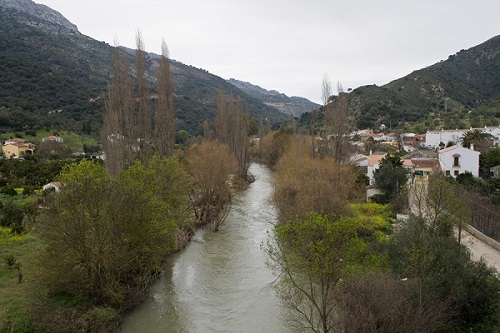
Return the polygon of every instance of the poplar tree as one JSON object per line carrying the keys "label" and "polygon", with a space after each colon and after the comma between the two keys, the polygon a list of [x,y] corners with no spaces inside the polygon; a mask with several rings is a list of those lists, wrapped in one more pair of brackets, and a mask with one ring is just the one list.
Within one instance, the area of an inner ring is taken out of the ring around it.
{"label": "poplar tree", "polygon": [[160,157],[170,157],[175,143],[175,114],[173,102],[173,87],[170,76],[170,69],[167,44],[162,42],[162,55],[160,61],[158,75],[158,101],[154,110],[152,104],[151,93],[146,71],[146,56],[141,35],[138,31],[136,38],[137,48],[135,59],[135,79],[133,83],[130,71],[129,56],[116,45],[113,54],[113,79],[109,85],[105,108],[103,126],[101,134],[106,158],[105,166],[108,172],[115,175],[130,166],[137,159],[144,163],[148,162],[153,154],[153,145]]}
{"label": "poplar tree", "polygon": [[133,159],[131,151],[126,148],[130,146],[131,142],[133,124],[132,119],[133,108],[132,87],[127,57],[116,44],[113,53],[113,77],[108,87],[108,91],[105,106],[103,126],[101,133],[101,140],[106,156],[106,168],[109,173],[116,175],[130,164]]}
{"label": "poplar tree", "polygon": [[322,155],[328,155],[334,158],[335,162],[340,163],[344,163],[348,159],[349,153],[349,128],[347,96],[340,84],[338,84],[338,96],[331,96],[331,85],[328,80],[327,75],[323,79],[323,101],[324,123]]}
{"label": "poplar tree", "polygon": [[349,156],[349,150],[350,146],[349,141],[349,134],[348,105],[347,96],[340,84],[338,84],[338,96],[336,96],[332,103],[331,112],[333,114],[331,126],[331,134],[329,141],[332,151],[332,156],[337,163],[343,163],[347,161]]}
{"label": "poplar tree", "polygon": [[145,162],[149,159],[150,155],[151,134],[152,130],[151,117],[150,98],[149,83],[146,77],[146,60],[143,41],[141,33],[137,31],[136,40],[136,45],[137,47],[135,60],[136,72],[136,76],[135,99],[138,103],[135,115],[134,137],[139,144],[138,154],[140,162]]}
{"label": "poplar tree", "polygon": [[215,119],[215,131],[216,137],[220,142],[228,145],[236,159],[238,164],[239,176],[245,179],[247,175],[248,167],[248,147],[247,138],[249,124],[248,117],[244,110],[241,100],[233,95],[226,96],[219,87],[217,99],[217,111]]}
{"label": "poplar tree", "polygon": [[157,81],[158,91],[158,98],[154,120],[155,120],[154,141],[156,150],[159,156],[166,157],[170,156],[174,146],[175,142],[176,127],[175,124],[175,113],[173,101],[173,89],[170,74],[170,70],[169,53],[167,45],[163,39],[162,44],[162,56],[160,61]]}

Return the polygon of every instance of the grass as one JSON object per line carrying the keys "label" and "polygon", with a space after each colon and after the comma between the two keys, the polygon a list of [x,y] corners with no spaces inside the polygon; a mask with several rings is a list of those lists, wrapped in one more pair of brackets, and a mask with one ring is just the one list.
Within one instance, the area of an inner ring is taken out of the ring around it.
{"label": "grass", "polygon": [[6,132],[1,134],[2,138],[18,137],[21,133],[22,138],[35,144],[39,145],[42,138],[49,136],[56,135],[62,137],[64,142],[64,146],[69,146],[72,150],[77,151],[82,151],[84,144],[90,146],[97,145],[97,141],[93,138],[89,137],[85,135],[79,135],[75,133],[69,131],[45,130],[36,130],[36,136],[28,135],[23,132]]}
{"label": "grass", "polygon": [[[0,332],[25,332],[29,331],[28,309],[32,301],[32,283],[36,278],[36,272],[34,266],[34,255],[42,244],[37,236],[32,234],[16,235],[11,233],[9,228],[0,227],[0,328]],[[18,270],[14,268],[10,269],[7,264],[5,258],[11,255],[21,264],[20,269],[23,275],[23,282],[18,284]]]}

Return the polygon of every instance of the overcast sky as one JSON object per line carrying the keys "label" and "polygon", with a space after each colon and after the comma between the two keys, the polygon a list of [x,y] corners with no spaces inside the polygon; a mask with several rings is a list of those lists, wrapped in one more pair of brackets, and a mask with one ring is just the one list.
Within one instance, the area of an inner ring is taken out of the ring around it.
{"label": "overcast sky", "polygon": [[320,103],[322,79],[326,74],[334,87],[340,82],[345,89],[371,84],[382,85],[422,68],[448,58],[450,54],[472,47],[500,34],[500,0],[244,0],[34,0],[58,11],[78,27],[80,32],[93,38],[113,45],[116,38],[121,46],[135,48],[136,30],[141,31],[147,52],[160,53],[162,38],[169,46],[171,58],[189,65],[201,68],[226,79],[233,78],[253,83],[269,90],[277,90],[290,96],[301,96]]}

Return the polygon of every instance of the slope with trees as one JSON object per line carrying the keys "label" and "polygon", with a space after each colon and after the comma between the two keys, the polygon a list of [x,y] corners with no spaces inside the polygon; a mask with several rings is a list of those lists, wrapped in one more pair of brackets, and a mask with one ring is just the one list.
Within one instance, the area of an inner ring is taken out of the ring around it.
{"label": "slope with trees", "polygon": [[[0,81],[0,119],[4,119],[2,130],[20,130],[27,126],[34,129],[45,128],[55,128],[80,131],[83,123],[90,123],[96,135],[102,123],[103,97],[106,90],[106,84],[112,73],[112,47],[105,43],[97,41],[74,30],[46,20],[45,16],[34,16],[28,13],[4,7],[0,4],[0,67],[2,74]],[[266,105],[259,99],[248,95],[223,79],[204,70],[175,61],[170,62],[170,72],[173,79],[174,105],[179,110],[176,120],[178,129],[187,131],[192,135],[202,134],[202,124],[205,119],[213,120],[215,115],[217,90],[220,86],[225,92],[239,96],[250,108],[252,116],[257,119],[261,116],[270,118],[273,124],[286,120],[287,115],[270,106]],[[145,68],[149,79],[156,81],[161,55],[145,53]],[[132,62],[136,51],[125,48]]]}

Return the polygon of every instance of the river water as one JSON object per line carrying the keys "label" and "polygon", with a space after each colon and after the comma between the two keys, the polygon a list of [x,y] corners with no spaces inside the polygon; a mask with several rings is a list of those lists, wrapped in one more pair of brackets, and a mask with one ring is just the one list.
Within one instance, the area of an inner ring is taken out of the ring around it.
{"label": "river water", "polygon": [[152,285],[149,298],[144,303],[125,318],[121,332],[126,333],[185,332],[288,332],[282,318],[282,309],[273,287],[275,277],[265,264],[266,256],[260,246],[267,241],[275,220],[275,211],[269,201],[272,191],[269,168],[258,164],[251,164],[250,171],[257,179],[247,190],[236,195],[229,216],[216,234],[206,228],[198,231],[186,249],[170,257],[162,278]]}

